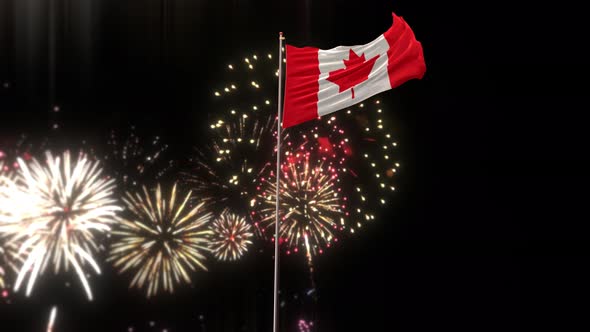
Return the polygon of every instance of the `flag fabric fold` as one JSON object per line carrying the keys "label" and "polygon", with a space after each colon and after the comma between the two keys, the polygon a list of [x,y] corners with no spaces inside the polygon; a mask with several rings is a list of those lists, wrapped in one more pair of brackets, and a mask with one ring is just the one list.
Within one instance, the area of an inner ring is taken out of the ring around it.
{"label": "flag fabric fold", "polygon": [[422,79],[426,69],[421,43],[417,41],[412,30],[403,19],[392,13],[393,19],[392,26],[384,33],[368,44],[353,46],[339,46],[325,51],[314,47],[297,47],[286,44],[286,70],[283,118],[282,127],[287,128],[351,106],[379,93],[396,87],[411,79]]}

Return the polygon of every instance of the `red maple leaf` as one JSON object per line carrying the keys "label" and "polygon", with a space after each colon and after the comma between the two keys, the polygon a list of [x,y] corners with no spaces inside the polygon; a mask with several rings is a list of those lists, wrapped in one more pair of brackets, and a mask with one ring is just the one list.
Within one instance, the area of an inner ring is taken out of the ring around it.
{"label": "red maple leaf", "polygon": [[359,57],[351,48],[349,51],[349,60],[343,60],[345,68],[336,70],[329,73],[328,80],[338,85],[340,93],[350,88],[352,91],[352,97],[354,100],[354,87],[359,84],[367,80],[370,73],[379,55],[377,55],[366,61],[364,53]]}

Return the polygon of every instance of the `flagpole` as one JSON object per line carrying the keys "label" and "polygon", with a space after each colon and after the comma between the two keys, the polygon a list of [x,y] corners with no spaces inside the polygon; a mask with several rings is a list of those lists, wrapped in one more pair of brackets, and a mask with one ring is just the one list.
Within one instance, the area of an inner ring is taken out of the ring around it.
{"label": "flagpole", "polygon": [[283,58],[282,53],[284,37],[282,31],[279,34],[279,58],[278,93],[277,116],[277,146],[276,175],[276,199],[275,222],[275,248],[274,255],[275,259],[274,270],[274,294],[273,317],[273,332],[278,332],[279,328],[279,316],[278,312],[279,306],[279,245],[279,231],[280,227],[279,214],[280,177],[280,157],[282,117],[281,109],[282,107],[282,68]]}

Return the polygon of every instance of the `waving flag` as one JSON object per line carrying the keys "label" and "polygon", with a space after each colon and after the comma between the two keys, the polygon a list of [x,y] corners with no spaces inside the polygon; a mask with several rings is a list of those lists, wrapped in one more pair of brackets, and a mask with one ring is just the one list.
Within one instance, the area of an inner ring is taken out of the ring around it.
{"label": "waving flag", "polygon": [[327,50],[310,47],[299,48],[287,44],[286,49],[287,68],[283,118],[282,124],[284,128],[290,127],[351,106],[383,91],[392,89],[411,79],[423,77],[426,69],[421,43],[416,40],[411,29],[402,18],[393,14],[393,23],[390,29],[368,44],[355,46],[340,46]]}

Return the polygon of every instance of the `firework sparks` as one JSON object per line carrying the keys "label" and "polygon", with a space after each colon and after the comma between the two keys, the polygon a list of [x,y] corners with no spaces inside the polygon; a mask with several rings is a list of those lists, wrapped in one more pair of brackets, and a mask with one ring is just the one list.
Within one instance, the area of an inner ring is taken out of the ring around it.
{"label": "firework sparks", "polygon": [[[303,246],[311,256],[322,252],[322,247],[329,246],[332,241],[337,241],[335,234],[344,229],[346,213],[346,198],[341,195],[337,170],[332,167],[326,167],[323,163],[315,166],[310,159],[310,152],[297,160],[290,160],[283,164],[279,206],[280,226],[280,236],[290,250],[297,252],[299,247]],[[256,224],[263,235],[268,228],[274,229],[275,214],[276,178],[272,173],[270,177],[261,179],[260,193],[257,205],[258,212],[254,212],[260,219]]]}
{"label": "firework sparks", "polygon": [[303,319],[300,319],[298,322],[298,331],[301,332],[311,332],[311,327],[312,329],[313,323],[312,322],[308,322]]}
{"label": "firework sparks", "polygon": [[39,275],[43,274],[48,266],[52,264],[55,275],[62,269],[67,270],[72,264],[85,290],[89,300],[92,300],[92,293],[83,269],[84,264],[88,263],[98,274],[102,273],[92,254],[100,250],[97,243],[97,233],[104,233],[110,230],[110,224],[115,221],[116,212],[121,210],[113,196],[114,181],[103,178],[99,162],[91,162],[82,154],[74,161],[67,150],[61,157],[54,157],[50,152],[46,152],[46,163],[42,164],[33,158],[30,163],[18,158],[19,170],[15,180],[4,180],[0,188],[0,232],[11,240],[20,243],[18,254],[23,256],[23,260],[14,287],[17,292],[28,274],[26,295],[29,296]]}
{"label": "firework sparks", "polygon": [[112,168],[112,172],[119,183],[125,188],[132,188],[137,186],[146,179],[153,179],[158,180],[170,171],[175,165],[174,160],[166,160],[164,157],[169,148],[169,145],[163,143],[160,136],[154,136],[147,140],[142,139],[136,131],[135,127],[131,126],[128,131],[118,131],[112,130],[107,140],[107,144],[108,150],[104,157],[106,163]]}
{"label": "firework sparks", "polygon": [[49,144],[49,141],[47,137],[41,138],[34,138],[29,135],[23,133],[17,137],[11,138],[3,142],[7,145],[0,147],[0,160],[6,161],[5,169],[8,167],[13,168],[18,168],[17,159],[19,157],[28,161],[32,158],[32,156],[42,152],[46,150]]}
{"label": "firework sparks", "polygon": [[249,206],[256,195],[256,182],[271,164],[275,151],[277,122],[276,117],[276,105],[274,88],[278,80],[276,73],[278,68],[275,60],[266,56],[250,55],[238,63],[229,64],[226,72],[227,82],[213,92],[214,99],[213,104],[216,109],[209,124],[211,141],[206,147],[198,149],[196,155],[192,160],[190,172],[185,173],[185,180],[198,196],[208,202],[217,215],[229,207],[234,212],[243,215],[248,219]]}
{"label": "firework sparks", "polygon": [[217,259],[233,261],[239,259],[247,250],[252,243],[251,239],[253,235],[251,225],[246,222],[245,218],[232,213],[226,212],[220,215],[210,226],[212,232],[212,236],[210,246],[212,252]]}
{"label": "firework sparks", "polygon": [[[347,216],[346,228],[349,234],[353,234],[362,227],[364,223],[373,221],[379,214],[380,209],[388,203],[391,193],[395,191],[394,181],[400,165],[396,155],[397,144],[391,132],[387,130],[387,122],[383,115],[383,106],[380,100],[372,98],[351,108],[309,123],[308,127],[297,126],[300,131],[298,135],[292,133],[285,143],[286,147],[282,148],[286,160],[298,159],[297,154],[308,153],[318,163],[323,163],[337,170],[342,191],[346,196],[350,212]],[[294,145],[299,148],[293,150]]]}
{"label": "firework sparks", "polygon": [[395,190],[394,184],[400,163],[397,159],[397,143],[391,131],[387,129],[388,121],[383,115],[383,105],[379,99],[373,98],[322,120],[325,126],[331,127],[331,133],[325,137],[324,145],[336,156],[346,155],[346,161],[338,165],[343,182],[347,184],[342,189],[348,194],[350,210],[348,229],[351,234],[362,227],[364,223],[373,221],[379,214],[380,209],[387,205],[390,196]]}
{"label": "firework sparks", "polygon": [[230,204],[235,212],[246,214],[248,210],[248,203],[255,194],[255,181],[270,164],[269,160],[272,156],[273,130],[276,124],[273,117],[269,115],[255,114],[250,116],[239,116],[230,118],[226,121],[218,120],[216,124],[212,126],[212,138],[210,147],[197,152],[196,156],[192,160],[193,165],[191,172],[185,173],[185,179],[200,199],[205,200],[218,213],[225,210]]}
{"label": "firework sparks", "polygon": [[191,196],[191,191],[182,200],[177,200],[177,191],[175,183],[168,198],[163,197],[161,188],[158,184],[154,193],[150,193],[144,185],[142,193],[132,193],[128,192],[123,200],[128,210],[128,214],[123,216],[118,226],[112,233],[114,239],[108,260],[122,273],[134,270],[134,274],[130,286],[140,288],[147,287],[147,297],[157,294],[160,289],[173,293],[174,285],[181,282],[192,283],[188,270],[195,271],[199,268],[206,271],[204,252],[208,251],[208,237],[211,233],[206,226],[211,217],[211,213],[205,211],[203,202],[192,208],[188,207]]}

